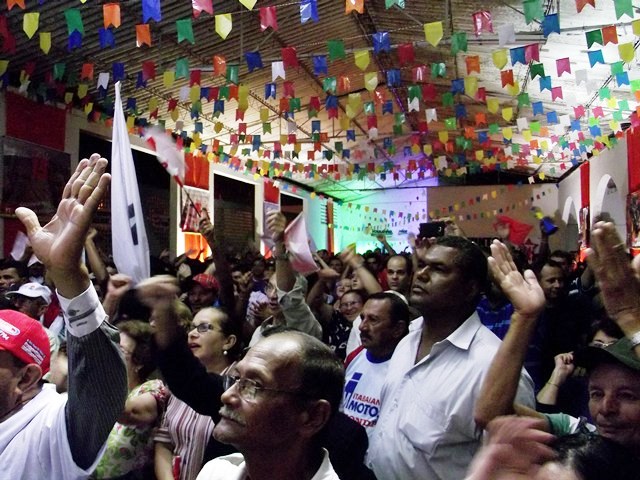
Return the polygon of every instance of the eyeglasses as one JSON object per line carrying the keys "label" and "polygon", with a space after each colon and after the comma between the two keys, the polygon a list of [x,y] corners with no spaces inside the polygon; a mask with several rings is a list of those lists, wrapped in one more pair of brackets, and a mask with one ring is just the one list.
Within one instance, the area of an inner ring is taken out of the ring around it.
{"label": "eyeglasses", "polygon": [[249,402],[254,402],[259,392],[263,392],[263,391],[282,394],[287,394],[301,396],[306,396],[303,392],[293,390],[289,390],[269,388],[259,385],[256,381],[246,378],[242,378],[235,375],[222,375],[224,391],[229,389],[235,385],[237,389],[237,394],[243,399]]}
{"label": "eyeglasses", "polygon": [[207,323],[200,323],[202,324],[195,325],[191,325],[191,330],[197,330],[197,332],[201,334],[205,333],[209,331],[215,331],[216,329],[214,325]]}

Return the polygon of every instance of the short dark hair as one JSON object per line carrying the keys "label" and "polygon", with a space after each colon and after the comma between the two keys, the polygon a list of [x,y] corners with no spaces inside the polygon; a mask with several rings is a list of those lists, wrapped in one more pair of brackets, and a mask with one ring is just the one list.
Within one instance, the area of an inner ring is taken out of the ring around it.
{"label": "short dark hair", "polygon": [[153,338],[153,331],[149,323],[139,320],[127,320],[119,322],[117,326],[119,330],[132,338],[136,343],[132,356],[132,362],[136,365],[141,367],[139,373],[141,379],[147,379],[152,372],[156,369],[156,359]]}
{"label": "short dark hair", "polygon": [[390,260],[396,258],[400,258],[404,259],[406,271],[409,276],[411,276],[413,272],[413,264],[409,256],[408,256],[404,254],[396,254],[388,257],[385,263],[385,268],[388,268],[388,264]]}
{"label": "short dark hair", "polygon": [[539,269],[535,272],[537,277],[539,281],[540,280],[542,272],[545,266],[548,267],[560,269],[563,273],[564,276],[564,270],[563,266],[559,263],[555,261],[548,259],[539,267]]}
{"label": "short dark hair", "polygon": [[570,252],[563,250],[554,250],[549,256],[550,259],[554,257],[559,258],[561,258],[565,260],[569,263],[573,262],[575,259],[575,255]]}
{"label": "short dark hair", "polygon": [[593,321],[590,326],[588,338],[590,342],[598,331],[603,331],[607,335],[614,338],[619,339],[623,338],[625,336],[624,333],[616,322],[605,315]]}
{"label": "short dark hair", "polygon": [[596,433],[580,433],[559,437],[552,445],[559,455],[555,461],[568,467],[576,473],[584,480],[599,480],[605,478],[614,478],[618,480],[628,480],[637,479],[640,468],[640,462],[637,457],[623,446]]}
{"label": "short dark hair", "polygon": [[436,239],[436,245],[452,248],[458,251],[455,260],[455,264],[464,272],[465,276],[478,284],[481,292],[485,290],[488,285],[488,265],[486,257],[479,246],[475,243],[463,237],[457,236],[443,236]]}
{"label": "short dark hair", "polygon": [[390,303],[390,314],[392,323],[395,324],[402,321],[406,323],[407,329],[411,320],[411,316],[408,305],[399,295],[389,292],[378,292],[370,295],[368,300],[388,300]]}
{"label": "short dark hair", "polygon": [[21,279],[27,279],[29,275],[27,266],[25,262],[21,262],[13,259],[14,258],[8,258],[0,261],[0,270],[4,270],[14,268],[18,274]]}
{"label": "short dark hair", "polygon": [[365,289],[349,289],[343,293],[343,297],[348,294],[355,294],[360,297],[361,300],[363,304],[367,301],[369,296]]}

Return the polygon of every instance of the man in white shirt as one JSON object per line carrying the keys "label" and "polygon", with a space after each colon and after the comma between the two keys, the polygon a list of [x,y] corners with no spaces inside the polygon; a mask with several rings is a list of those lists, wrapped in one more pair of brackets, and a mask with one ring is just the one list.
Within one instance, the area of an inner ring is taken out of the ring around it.
{"label": "man in white shirt", "polygon": [[365,427],[369,436],[373,433],[378,418],[380,406],[380,394],[388,369],[391,357],[398,343],[407,334],[410,317],[408,305],[397,293],[380,292],[370,295],[362,310],[362,321],[359,328],[362,345],[349,355],[345,363],[345,383],[342,410],[345,414]]}
{"label": "man in white shirt", "polygon": [[46,226],[41,227],[35,213],[21,207],[15,212],[24,225],[34,251],[46,267],[58,291],[68,332],[69,384],[68,396],[57,395],[54,385],[44,383],[41,379],[49,368],[50,356],[47,337],[41,325],[20,312],[0,310],[0,470],[2,479],[23,479],[52,478],[66,480],[86,479],[93,470],[103,451],[109,432],[123,408],[127,392],[126,370],[116,341],[117,331],[106,322],[106,316],[85,267],[80,263],[85,238],[98,204],[109,183],[109,175],[104,173],[107,161],[94,154],[89,161],[83,159],[67,184],[55,216]]}
{"label": "man in white shirt", "polygon": [[[461,237],[441,237],[431,248],[419,248],[416,252],[418,266],[414,275],[410,303],[422,313],[423,318],[414,320],[410,332],[396,347],[382,391],[380,416],[369,446],[368,462],[379,479],[457,480],[464,478],[467,468],[480,444],[480,435],[474,420],[474,404],[491,361],[500,344],[500,340],[481,324],[475,309],[487,281],[487,260],[477,245]],[[524,372],[521,378],[521,401],[528,405],[534,405],[533,386],[530,377]]]}
{"label": "man in white shirt", "polygon": [[214,436],[218,441],[235,446],[241,452],[218,458],[206,463],[197,480],[282,480],[289,479],[312,480],[339,480],[329,460],[327,451],[319,446],[320,437],[331,416],[336,413],[340,401],[344,376],[342,364],[329,348],[318,340],[305,333],[291,330],[280,333],[273,333],[262,339],[248,351],[247,355],[230,369],[226,389],[221,398],[220,418],[214,429]]}

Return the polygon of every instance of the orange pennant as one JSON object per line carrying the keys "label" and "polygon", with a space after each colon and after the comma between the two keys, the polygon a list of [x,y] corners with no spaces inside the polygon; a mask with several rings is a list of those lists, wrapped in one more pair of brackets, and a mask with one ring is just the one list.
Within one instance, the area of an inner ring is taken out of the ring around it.
{"label": "orange pennant", "polygon": [[20,8],[24,10],[25,8],[25,1],[23,0],[7,0],[7,9],[10,10],[15,6],[19,6]]}
{"label": "orange pennant", "polygon": [[137,24],[136,27],[136,39],[137,47],[141,47],[144,43],[151,47],[151,40],[150,29],[149,24]]}
{"label": "orange pennant", "polygon": [[220,55],[216,55],[213,57],[213,61],[214,75],[222,75],[222,76],[226,75],[227,68],[226,63],[226,58]]}
{"label": "orange pennant", "polygon": [[361,15],[364,11],[364,0],[345,0],[345,14],[349,14],[353,11],[355,11]]}
{"label": "orange pennant", "polygon": [[117,29],[121,24],[120,5],[116,3],[107,3],[103,5],[103,21],[105,29],[112,25]]}

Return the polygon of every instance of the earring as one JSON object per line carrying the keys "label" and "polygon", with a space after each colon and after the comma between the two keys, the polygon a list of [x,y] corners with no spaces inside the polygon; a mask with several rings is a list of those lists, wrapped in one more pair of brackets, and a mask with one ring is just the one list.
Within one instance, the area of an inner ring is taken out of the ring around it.
{"label": "earring", "polygon": [[228,351],[223,349],[223,355],[226,355],[224,356],[228,355]]}

